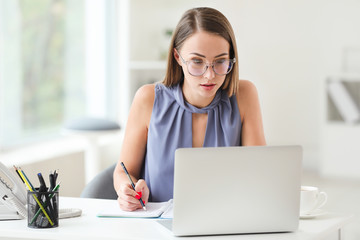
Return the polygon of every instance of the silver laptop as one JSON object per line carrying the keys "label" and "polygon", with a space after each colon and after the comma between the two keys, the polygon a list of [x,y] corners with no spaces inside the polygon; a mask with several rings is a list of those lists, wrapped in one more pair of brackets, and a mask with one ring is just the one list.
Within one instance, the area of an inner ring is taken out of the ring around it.
{"label": "silver laptop", "polygon": [[301,177],[302,148],[298,146],[256,146],[252,147],[229,147],[207,148],[185,148],[176,150],[175,155],[174,194],[173,217],[172,222],[158,221],[165,226],[169,226],[175,236],[256,233],[283,232],[295,231],[298,227],[299,219],[299,209]]}

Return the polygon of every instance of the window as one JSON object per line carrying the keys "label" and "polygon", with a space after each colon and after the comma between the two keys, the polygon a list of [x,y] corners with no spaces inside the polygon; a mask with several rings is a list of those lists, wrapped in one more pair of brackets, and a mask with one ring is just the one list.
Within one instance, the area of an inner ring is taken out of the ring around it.
{"label": "window", "polygon": [[[20,144],[51,138],[59,135],[59,131],[65,121],[87,115],[111,118],[117,118],[116,91],[116,51],[109,51],[116,49],[116,1],[102,1],[42,0],[38,1],[28,0],[0,0],[0,147],[6,148]],[[91,76],[96,76],[95,81]],[[96,41],[97,37],[102,41]]]}

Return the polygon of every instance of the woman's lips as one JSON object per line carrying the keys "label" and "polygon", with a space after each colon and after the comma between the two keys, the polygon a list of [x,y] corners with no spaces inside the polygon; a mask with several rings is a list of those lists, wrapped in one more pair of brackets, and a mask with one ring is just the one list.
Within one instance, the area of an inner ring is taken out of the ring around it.
{"label": "woman's lips", "polygon": [[212,90],[215,86],[217,84],[200,84],[201,87],[206,90]]}

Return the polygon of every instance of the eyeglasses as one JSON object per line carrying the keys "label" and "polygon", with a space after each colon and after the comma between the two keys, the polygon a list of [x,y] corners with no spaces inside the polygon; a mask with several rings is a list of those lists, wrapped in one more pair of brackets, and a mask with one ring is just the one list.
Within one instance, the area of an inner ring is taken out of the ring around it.
{"label": "eyeglasses", "polygon": [[232,69],[233,66],[236,61],[236,58],[230,59],[218,59],[214,61],[210,64],[208,64],[204,61],[201,59],[194,59],[187,61],[185,61],[179,52],[179,55],[183,63],[187,65],[188,73],[193,76],[201,76],[206,72],[210,65],[215,73],[215,74],[220,75],[225,75],[229,73]]}

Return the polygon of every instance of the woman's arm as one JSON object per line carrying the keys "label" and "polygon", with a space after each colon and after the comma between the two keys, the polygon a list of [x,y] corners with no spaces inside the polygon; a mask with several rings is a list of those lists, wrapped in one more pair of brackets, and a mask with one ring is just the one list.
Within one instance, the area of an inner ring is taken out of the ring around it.
{"label": "woman's arm", "polygon": [[[114,177],[114,187],[118,195],[118,201],[121,209],[129,211],[132,211],[142,207],[138,199],[136,199],[137,192],[141,191],[143,201],[147,204],[149,195],[149,190],[144,180],[139,180],[144,160],[146,150],[148,126],[150,121],[153,105],[155,95],[154,90],[155,85],[145,85],[139,89],[135,95],[130,111],[125,131],[125,134],[121,150],[119,161],[115,169],[113,177]],[[124,162],[127,169],[135,184],[136,191],[133,190],[131,186],[128,178],[121,167],[120,162]]]}
{"label": "woman's arm", "polygon": [[237,93],[237,99],[241,118],[242,124],[242,131],[241,140],[243,146],[260,145],[266,145],[266,141],[265,139],[260,105],[257,90],[254,84],[249,81],[243,80],[239,80],[239,87]]}

